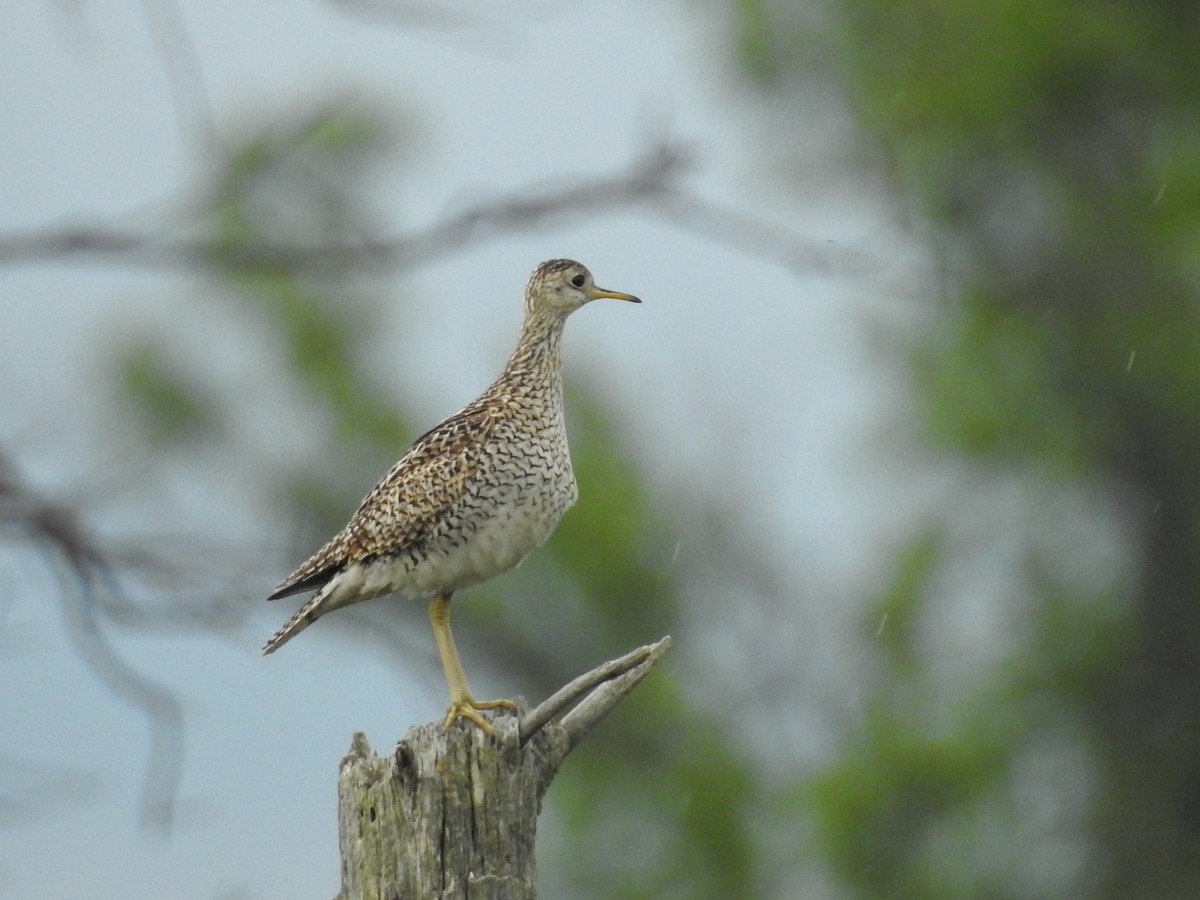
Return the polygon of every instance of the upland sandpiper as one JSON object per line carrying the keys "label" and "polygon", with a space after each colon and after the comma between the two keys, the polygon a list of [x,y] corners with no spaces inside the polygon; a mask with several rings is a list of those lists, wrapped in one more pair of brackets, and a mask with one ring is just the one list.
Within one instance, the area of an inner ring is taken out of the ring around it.
{"label": "upland sandpiper", "polygon": [[515,706],[511,700],[477,701],[472,696],[448,625],[451,595],[513,568],[549,537],[565,511],[578,499],[564,425],[560,341],[567,316],[595,298],[612,298],[640,303],[633,295],[597,288],[588,269],[576,261],[559,259],[542,263],[533,272],[524,291],[524,320],[519,340],[500,377],[476,400],[419,438],[365,498],[344,529],[286,579],[267,598],[275,599],[315,589],[316,593],[263,646],[264,655],[273,652],[327,612],[392,592],[413,598],[431,598],[429,616],[451,696],[445,727],[461,716],[490,732],[491,728],[478,710]]}

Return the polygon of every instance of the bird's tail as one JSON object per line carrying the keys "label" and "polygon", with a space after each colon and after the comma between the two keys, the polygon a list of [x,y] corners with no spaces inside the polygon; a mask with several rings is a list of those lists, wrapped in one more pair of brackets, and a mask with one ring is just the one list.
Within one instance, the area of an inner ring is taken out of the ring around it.
{"label": "bird's tail", "polygon": [[337,580],[335,579],[326,584],[306,602],[299,609],[263,646],[261,652],[264,656],[270,654],[310,625],[325,613],[339,607],[332,595],[337,587]]}

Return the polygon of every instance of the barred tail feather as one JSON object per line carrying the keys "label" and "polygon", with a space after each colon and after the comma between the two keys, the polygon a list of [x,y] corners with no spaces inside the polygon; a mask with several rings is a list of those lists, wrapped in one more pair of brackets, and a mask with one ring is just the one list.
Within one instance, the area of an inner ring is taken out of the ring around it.
{"label": "barred tail feather", "polygon": [[333,575],[263,646],[261,655],[268,655],[301,632],[322,616],[337,609],[363,601],[387,592],[386,588],[377,587],[373,590],[363,590],[363,570],[361,566],[352,565]]}
{"label": "barred tail feather", "polygon": [[270,654],[309,626],[324,614],[345,605],[345,600],[336,596],[340,580],[336,577],[330,580],[307,601],[299,609],[263,646],[261,652],[264,656]]}
{"label": "barred tail feather", "polygon": [[322,597],[319,593],[308,601],[277,631],[270,637],[261,649],[261,654],[265,656],[273,652],[285,643],[305,629],[322,614],[317,605]]}

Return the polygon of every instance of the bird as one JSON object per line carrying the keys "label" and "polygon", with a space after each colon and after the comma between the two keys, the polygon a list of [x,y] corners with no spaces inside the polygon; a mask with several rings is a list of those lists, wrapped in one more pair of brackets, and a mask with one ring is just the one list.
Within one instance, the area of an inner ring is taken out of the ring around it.
{"label": "bird", "polygon": [[552,259],[535,267],[524,289],[524,318],[517,344],[500,375],[476,400],[419,437],[366,496],[343,529],[273,589],[267,600],[316,591],[261,648],[263,656],[272,653],[328,612],[393,592],[411,600],[429,600],[428,613],[450,695],[444,730],[461,717],[494,734],[481,710],[516,709],[513,700],[478,701],[472,696],[450,629],[449,612],[452,595],[512,569],[547,540],[578,495],[565,428],[560,345],[566,317],[593,300],[603,298],[641,303],[635,295],[598,288],[590,271],[574,259]]}

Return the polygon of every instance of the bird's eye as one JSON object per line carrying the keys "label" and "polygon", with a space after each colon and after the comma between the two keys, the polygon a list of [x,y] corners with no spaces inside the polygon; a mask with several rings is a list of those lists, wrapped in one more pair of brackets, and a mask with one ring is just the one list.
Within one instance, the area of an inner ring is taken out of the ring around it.
{"label": "bird's eye", "polygon": [[579,288],[583,287],[585,280],[585,276],[581,273],[575,275],[571,280],[571,284],[576,287]]}

